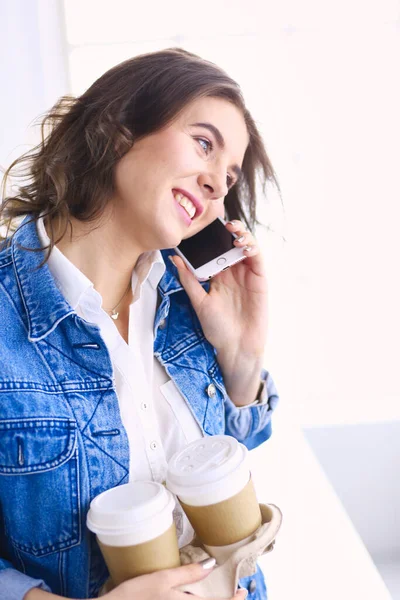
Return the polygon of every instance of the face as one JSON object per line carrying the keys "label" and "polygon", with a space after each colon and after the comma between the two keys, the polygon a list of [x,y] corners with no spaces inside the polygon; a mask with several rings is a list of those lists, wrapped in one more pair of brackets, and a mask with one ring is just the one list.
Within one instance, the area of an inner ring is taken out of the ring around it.
{"label": "face", "polygon": [[225,99],[206,97],[197,100],[188,105],[175,121],[164,129],[139,140],[117,165],[115,175],[116,194],[112,204],[119,232],[139,246],[141,251],[175,247],[182,239],[192,236],[214,220],[218,216],[224,216],[224,197],[240,176],[240,170],[249,140],[247,129],[241,111]]}

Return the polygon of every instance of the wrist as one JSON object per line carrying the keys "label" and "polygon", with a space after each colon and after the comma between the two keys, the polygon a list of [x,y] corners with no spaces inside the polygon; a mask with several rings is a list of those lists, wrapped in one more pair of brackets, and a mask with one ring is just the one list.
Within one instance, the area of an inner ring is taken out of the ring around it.
{"label": "wrist", "polygon": [[244,406],[254,403],[262,390],[260,386],[261,382],[260,375],[262,370],[263,356],[247,357],[241,356],[236,359],[227,361],[226,358],[218,356],[218,360],[223,376],[226,389],[229,396],[233,403],[237,406]]}
{"label": "wrist", "polygon": [[65,597],[60,596],[46,591],[37,587],[32,588],[24,595],[23,600],[65,600]]}

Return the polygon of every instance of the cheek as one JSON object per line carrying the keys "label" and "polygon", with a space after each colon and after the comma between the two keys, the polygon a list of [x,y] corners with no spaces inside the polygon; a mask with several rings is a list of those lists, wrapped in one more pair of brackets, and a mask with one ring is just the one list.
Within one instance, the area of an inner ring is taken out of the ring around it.
{"label": "cheek", "polygon": [[152,164],[155,169],[159,166],[161,171],[168,174],[173,177],[184,177],[188,172],[191,173],[193,169],[193,163],[200,159],[195,152],[194,147],[187,135],[178,135],[172,131],[167,135],[163,135],[163,137],[158,139],[157,143],[153,146],[149,148],[148,160],[148,164]]}
{"label": "cheek", "polygon": [[219,199],[221,200],[217,200],[210,202],[207,212],[207,214],[208,222],[212,222],[214,220],[218,217],[220,217],[224,218],[225,213],[224,198]]}
{"label": "cheek", "polygon": [[115,170],[114,177],[114,182],[116,193],[124,196],[127,195],[134,186],[133,185],[136,178],[135,163],[130,156],[126,155],[117,165]]}
{"label": "cheek", "polygon": [[213,221],[218,217],[224,218],[225,214],[224,198],[220,198],[222,199],[210,201],[207,206],[206,210],[201,217],[201,228],[205,226],[203,223],[206,222],[206,226]]}
{"label": "cheek", "polygon": [[212,222],[218,217],[224,218],[225,209],[224,208],[224,199],[210,201],[205,211],[202,215],[198,223],[199,225],[199,230],[206,226]]}
{"label": "cheek", "polygon": [[223,218],[225,217],[225,208],[224,203],[222,200],[217,210],[217,215],[215,216]]}

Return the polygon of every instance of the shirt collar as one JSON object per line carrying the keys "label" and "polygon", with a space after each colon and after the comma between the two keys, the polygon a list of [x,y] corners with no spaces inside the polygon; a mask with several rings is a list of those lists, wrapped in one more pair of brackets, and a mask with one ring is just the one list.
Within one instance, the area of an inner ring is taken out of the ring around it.
{"label": "shirt collar", "polygon": [[[95,289],[92,282],[55,246],[54,246],[48,260],[48,266],[58,288],[72,308],[75,310],[86,295],[90,296],[101,305],[101,297]],[[44,224],[44,219],[41,215],[37,222],[38,236],[42,246],[47,246],[50,242]]]}
{"label": "shirt collar", "polygon": [[146,252],[140,255],[135,268],[135,272],[137,280],[135,295],[145,283],[148,280],[153,289],[157,289],[159,283],[165,272],[166,268],[161,252],[158,250],[156,251]]}

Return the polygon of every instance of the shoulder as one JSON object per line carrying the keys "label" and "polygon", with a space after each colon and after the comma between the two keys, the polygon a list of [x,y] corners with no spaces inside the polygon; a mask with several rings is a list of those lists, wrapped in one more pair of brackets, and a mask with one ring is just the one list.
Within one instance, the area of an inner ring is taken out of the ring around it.
{"label": "shoulder", "polygon": [[6,296],[13,293],[10,288],[15,289],[16,280],[15,279],[15,273],[13,268],[12,249],[10,245],[5,246],[3,242],[0,248],[0,316],[6,308],[5,297]]}
{"label": "shoulder", "polygon": [[0,346],[8,346],[15,330],[15,324],[16,320],[20,320],[19,315],[21,311],[21,305],[18,283],[13,263],[12,248],[10,244],[5,244],[2,242],[0,248]]}
{"label": "shoulder", "polygon": [[11,242],[9,238],[6,239],[1,241],[0,242],[0,269],[3,267],[8,266],[12,261],[12,251]]}

